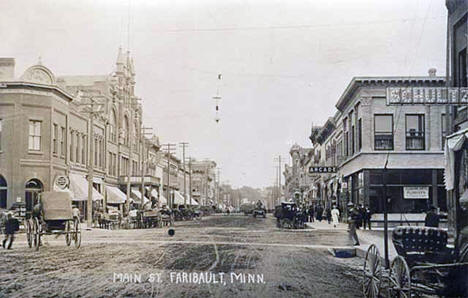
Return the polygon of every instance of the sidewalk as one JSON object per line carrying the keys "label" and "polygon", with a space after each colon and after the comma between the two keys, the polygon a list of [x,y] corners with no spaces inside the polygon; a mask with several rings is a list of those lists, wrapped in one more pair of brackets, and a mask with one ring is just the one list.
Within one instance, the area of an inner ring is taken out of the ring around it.
{"label": "sidewalk", "polygon": [[[373,230],[366,230],[358,229],[357,232],[360,244],[359,246],[353,246],[356,250],[356,255],[360,257],[365,258],[367,250],[371,244],[375,244],[378,249],[383,261],[384,255],[384,234],[382,228],[377,228]],[[327,220],[322,220],[321,222],[317,221],[306,223],[306,227],[311,229],[322,230],[348,230],[348,224],[343,223],[339,223],[335,229],[332,224],[328,224]],[[389,254],[389,258],[390,262],[398,255],[394,247],[391,237],[392,229],[389,229],[388,236]]]}
{"label": "sidewalk", "polygon": [[[366,252],[370,245],[374,244],[377,248],[383,261],[384,255],[384,234],[383,229],[373,230],[366,230],[358,229],[357,232],[360,243],[360,245],[356,247],[356,254],[361,257],[365,258]],[[388,249],[390,263],[397,255],[397,253],[393,244],[392,239],[392,230],[389,229],[388,234]]]}

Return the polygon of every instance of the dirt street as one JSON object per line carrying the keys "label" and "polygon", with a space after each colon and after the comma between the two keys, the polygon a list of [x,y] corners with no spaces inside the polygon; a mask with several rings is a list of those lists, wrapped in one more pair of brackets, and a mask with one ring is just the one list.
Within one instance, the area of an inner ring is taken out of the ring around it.
{"label": "dirt street", "polygon": [[176,222],[174,237],[167,236],[167,228],[138,230],[101,230],[83,231],[82,248],[66,247],[64,237],[47,236],[43,247],[37,252],[27,247],[24,235],[19,234],[13,250],[0,250],[0,297],[205,297],[360,297],[360,259],[337,259],[328,254],[327,247],[349,246],[346,231],[320,230],[283,230],[277,229],[273,218],[260,219],[244,216],[213,216],[198,221]]}

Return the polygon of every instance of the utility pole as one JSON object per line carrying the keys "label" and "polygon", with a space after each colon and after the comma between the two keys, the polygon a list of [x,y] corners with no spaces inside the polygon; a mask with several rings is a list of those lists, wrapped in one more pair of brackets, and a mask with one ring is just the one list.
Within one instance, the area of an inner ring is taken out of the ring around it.
{"label": "utility pole", "polygon": [[189,162],[189,185],[190,191],[189,189],[190,202],[190,206],[192,206],[192,175],[192,158],[190,157],[188,158]]}
{"label": "utility pole", "polygon": [[186,142],[181,142],[180,145],[182,146],[183,152],[183,156],[182,158],[183,162],[184,180],[184,206],[188,205],[187,204],[187,198],[186,191],[187,193],[186,182],[186,175],[185,158],[185,149],[188,145],[188,143]]}
{"label": "utility pole", "polygon": [[282,158],[280,154],[279,156],[273,159],[276,161],[278,161],[278,168],[277,166],[278,172],[277,181],[278,187],[277,198],[277,202],[280,203],[280,199],[282,195],[282,191],[281,174],[282,176],[281,169]]}
{"label": "utility pole", "polygon": [[216,195],[217,195],[216,197],[218,208],[220,204],[219,198],[221,197],[219,197],[220,187],[220,169],[218,166],[217,171],[217,180]]}
{"label": "utility pole", "polygon": [[[148,130],[152,130],[152,128],[150,127],[146,127],[142,126],[140,130],[141,140],[141,191],[141,200],[140,209],[143,210],[144,201],[145,185],[145,172],[146,168],[145,163],[145,135],[151,135],[151,133],[147,133],[144,131]],[[149,152],[149,147],[148,150]]]}
{"label": "utility pole", "polygon": [[171,155],[175,149],[176,144],[173,144],[169,143],[167,144],[163,144],[163,146],[166,146],[167,160],[167,184],[166,193],[167,197],[166,198],[168,202],[169,208],[171,209],[173,208],[173,204],[170,191],[170,163]]}
{"label": "utility pole", "polygon": [[93,190],[94,168],[94,151],[93,149],[94,145],[93,140],[94,142],[94,116],[104,111],[94,111],[95,106],[103,106],[103,104],[96,103],[93,97],[89,97],[90,103],[77,104],[81,106],[86,106],[90,107],[90,111],[83,111],[90,114],[90,124],[88,144],[90,149],[89,148],[88,165],[88,187],[87,210],[87,228],[90,229],[92,228],[92,221],[93,209],[92,202]]}

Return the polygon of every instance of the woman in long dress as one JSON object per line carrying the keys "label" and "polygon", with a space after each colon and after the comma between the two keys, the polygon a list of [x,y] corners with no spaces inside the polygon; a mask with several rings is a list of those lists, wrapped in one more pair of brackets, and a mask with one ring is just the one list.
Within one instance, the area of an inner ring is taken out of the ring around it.
{"label": "woman in long dress", "polygon": [[331,210],[331,214],[334,227],[335,229],[339,222],[340,213],[336,206],[334,205],[333,204],[333,209]]}

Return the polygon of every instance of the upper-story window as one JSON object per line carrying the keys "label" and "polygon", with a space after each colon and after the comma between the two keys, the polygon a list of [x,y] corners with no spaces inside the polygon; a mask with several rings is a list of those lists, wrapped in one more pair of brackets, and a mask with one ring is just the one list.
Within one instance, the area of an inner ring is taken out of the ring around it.
{"label": "upper-story window", "polygon": [[117,141],[116,132],[116,126],[117,120],[116,122],[116,117],[114,109],[111,109],[111,113],[109,126],[110,140],[115,143]]}
{"label": "upper-story window", "polygon": [[358,122],[357,132],[358,136],[358,141],[357,139],[358,145],[358,150],[359,152],[362,148],[362,119],[359,119]]}
{"label": "upper-story window", "polygon": [[343,137],[344,145],[344,155],[345,157],[349,155],[348,145],[349,141],[349,133],[347,127],[347,121],[346,117],[343,121],[343,129],[344,133]]}
{"label": "upper-story window", "polygon": [[441,117],[441,149],[444,150],[445,143],[445,139],[447,135],[447,126],[445,114],[442,114]]}
{"label": "upper-story window", "polygon": [[29,123],[29,132],[28,149],[31,150],[36,151],[40,151],[41,149],[41,121],[35,120],[30,120]]}
{"label": "upper-story window", "polygon": [[406,115],[406,150],[425,150],[425,134],[424,119],[424,115]]}
{"label": "upper-story window", "polygon": [[393,115],[374,115],[374,150],[393,150]]}
{"label": "upper-story window", "polygon": [[58,148],[58,126],[57,124],[53,124],[53,154],[57,154]]}
{"label": "upper-story window", "polygon": [[2,119],[0,119],[0,151],[2,151]]}
{"label": "upper-story window", "polygon": [[65,127],[61,127],[61,131],[60,146],[61,151],[60,154],[61,158],[65,158],[66,152],[65,141],[66,143],[66,131]]}

